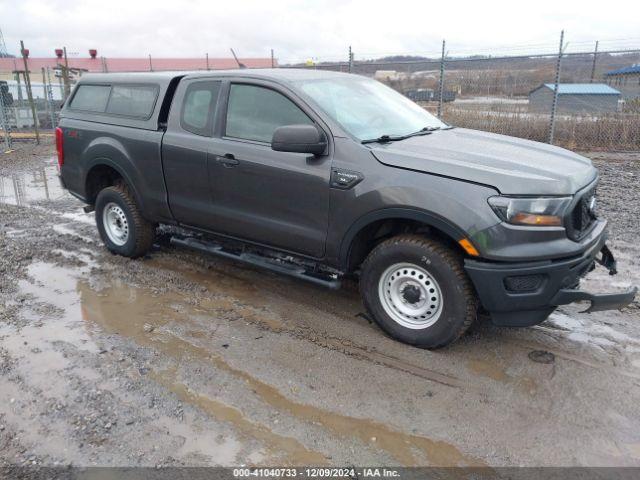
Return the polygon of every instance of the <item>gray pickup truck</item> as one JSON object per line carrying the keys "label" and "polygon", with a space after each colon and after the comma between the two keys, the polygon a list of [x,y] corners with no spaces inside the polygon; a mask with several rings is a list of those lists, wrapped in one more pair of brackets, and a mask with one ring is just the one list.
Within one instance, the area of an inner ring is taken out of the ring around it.
{"label": "gray pickup truck", "polygon": [[388,334],[401,341],[424,348],[442,347],[459,338],[482,311],[498,326],[530,326],[544,321],[557,306],[577,301],[590,301],[590,311],[620,308],[632,302],[637,289],[607,294],[592,294],[578,289],[579,280],[599,263],[615,274],[615,260],[606,245],[606,221],[597,217],[595,208],[598,174],[589,159],[554,146],[447,125],[395,91],[366,77],[313,70],[274,69],[175,73],[101,74],[83,76],[65,105],[56,134],[61,182],[94,213],[100,235],[110,252],[130,257],[142,256],[152,245],[158,224],[178,226],[172,244],[239,260],[337,289],[343,279],[357,279],[363,300],[371,318]]}

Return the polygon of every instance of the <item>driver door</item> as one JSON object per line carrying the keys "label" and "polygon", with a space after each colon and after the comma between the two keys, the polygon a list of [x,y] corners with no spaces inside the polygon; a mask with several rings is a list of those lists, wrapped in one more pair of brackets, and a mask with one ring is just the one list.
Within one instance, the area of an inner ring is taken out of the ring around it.
{"label": "driver door", "polygon": [[331,155],[319,156],[271,150],[271,139],[276,127],[295,124],[317,124],[309,110],[299,104],[285,91],[274,85],[244,81],[231,82],[227,91],[226,111],[220,133],[212,138],[208,151],[208,164],[212,203],[211,215],[217,230],[225,234],[316,258],[323,257],[328,225],[331,160]]}

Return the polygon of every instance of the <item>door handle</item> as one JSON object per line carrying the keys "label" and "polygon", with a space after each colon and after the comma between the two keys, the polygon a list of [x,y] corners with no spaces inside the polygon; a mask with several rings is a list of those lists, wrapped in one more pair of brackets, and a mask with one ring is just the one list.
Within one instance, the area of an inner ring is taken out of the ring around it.
{"label": "door handle", "polygon": [[217,156],[215,157],[216,161],[217,162],[221,164],[226,168],[231,168],[238,165],[239,161],[235,158],[233,154],[228,153],[223,156]]}

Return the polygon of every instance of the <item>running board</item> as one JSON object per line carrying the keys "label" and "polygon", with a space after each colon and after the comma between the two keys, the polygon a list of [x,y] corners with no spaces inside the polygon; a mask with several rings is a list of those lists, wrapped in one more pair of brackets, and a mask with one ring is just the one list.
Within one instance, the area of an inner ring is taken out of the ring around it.
{"label": "running board", "polygon": [[227,258],[263,268],[282,274],[288,275],[297,278],[332,289],[336,290],[341,287],[341,280],[328,274],[309,272],[304,266],[290,263],[281,263],[253,253],[238,253],[224,249],[224,247],[216,243],[203,241],[195,238],[189,237],[184,238],[172,236],[169,242],[173,245],[187,248]]}

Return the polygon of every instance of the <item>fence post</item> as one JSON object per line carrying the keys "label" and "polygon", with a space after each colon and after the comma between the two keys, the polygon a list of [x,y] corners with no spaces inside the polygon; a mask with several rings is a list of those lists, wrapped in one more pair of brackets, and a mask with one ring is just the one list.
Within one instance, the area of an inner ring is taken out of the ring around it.
{"label": "fence post", "polygon": [[555,76],[554,87],[554,93],[553,97],[551,115],[549,129],[549,134],[548,143],[552,145],[554,140],[555,126],[555,120],[557,108],[559,86],[562,56],[563,52],[564,30],[561,31],[559,49],[557,60]]}
{"label": "fence post", "polygon": [[48,66],[46,70],[47,74],[47,78],[48,82],[47,90],[46,94],[50,109],[51,121],[52,129],[55,129],[57,125],[55,120],[55,116],[53,96],[53,92],[51,83],[50,70]]}
{"label": "fence post", "polygon": [[350,45],[348,53],[349,57],[348,64],[348,73],[350,73],[352,72],[353,64],[353,55],[352,48]]}
{"label": "fence post", "polygon": [[0,89],[0,126],[2,127],[4,134],[4,139],[6,150],[10,150],[12,146],[11,138],[10,133],[10,128],[8,116],[6,114],[4,100],[4,92]]}
{"label": "fence post", "polygon": [[437,114],[438,118],[442,118],[443,98],[444,85],[445,65],[445,49],[446,43],[444,39],[442,42],[442,51],[440,65],[439,91]]}
{"label": "fence post", "polygon": [[24,48],[24,44],[22,40],[20,42],[22,56],[25,70],[24,73],[28,99],[30,106],[34,123],[34,127],[36,138],[36,144],[40,144],[39,132],[38,125],[38,119],[36,114],[36,110],[32,92],[27,59]]}
{"label": "fence post", "polygon": [[66,47],[67,46],[63,47],[64,57],[64,67],[62,70],[62,77],[64,85],[64,96],[63,101],[66,101],[70,94],[70,83],[69,72],[68,59],[67,54]]}
{"label": "fence post", "polygon": [[18,101],[20,104],[23,100],[22,89],[20,77],[20,73],[18,70],[17,65],[14,64],[16,81],[17,87],[17,93]]}
{"label": "fence post", "polygon": [[50,106],[47,100],[46,77],[45,68],[41,66],[42,80],[42,87],[43,99],[46,103],[45,104],[46,108],[46,112],[49,113]]}
{"label": "fence post", "polygon": [[593,61],[592,68],[591,72],[590,83],[593,83],[595,78],[596,64],[597,63],[598,47],[599,42],[597,40],[595,43],[595,47],[593,55]]}

